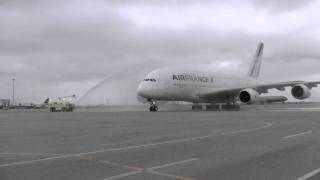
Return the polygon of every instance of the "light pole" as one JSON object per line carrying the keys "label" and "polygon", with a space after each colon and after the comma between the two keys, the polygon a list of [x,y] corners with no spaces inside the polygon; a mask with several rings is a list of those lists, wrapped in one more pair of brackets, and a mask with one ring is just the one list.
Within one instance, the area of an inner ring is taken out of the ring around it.
{"label": "light pole", "polygon": [[12,104],[14,107],[15,103],[15,87],[14,86],[15,78],[12,78]]}

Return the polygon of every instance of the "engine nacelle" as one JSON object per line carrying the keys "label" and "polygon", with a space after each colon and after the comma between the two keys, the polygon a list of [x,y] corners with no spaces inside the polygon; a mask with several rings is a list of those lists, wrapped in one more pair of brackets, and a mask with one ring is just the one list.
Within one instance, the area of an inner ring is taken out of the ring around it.
{"label": "engine nacelle", "polygon": [[240,101],[244,103],[251,104],[258,102],[259,102],[259,100],[260,96],[258,92],[253,89],[245,89],[243,90],[239,93],[239,97]]}
{"label": "engine nacelle", "polygon": [[292,87],[291,93],[293,97],[299,100],[302,100],[310,97],[311,95],[310,89],[305,85],[303,84],[298,84],[300,85],[296,85]]}

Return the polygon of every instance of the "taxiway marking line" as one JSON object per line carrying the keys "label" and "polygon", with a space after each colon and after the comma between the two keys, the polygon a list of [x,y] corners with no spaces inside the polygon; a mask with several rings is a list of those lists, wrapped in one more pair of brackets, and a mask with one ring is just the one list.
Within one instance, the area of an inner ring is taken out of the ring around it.
{"label": "taxiway marking line", "polygon": [[0,155],[11,155],[26,156],[51,156],[49,155],[53,156],[57,156],[62,154],[58,154],[44,153],[0,153]]}
{"label": "taxiway marking line", "polygon": [[154,143],[138,145],[122,147],[116,148],[104,149],[96,151],[86,152],[85,153],[69,154],[58,156],[33,160],[24,161],[11,163],[5,164],[0,165],[0,169],[2,167],[6,167],[10,166],[27,164],[32,163],[58,159],[73,157],[85,155],[101,153],[106,152],[122,151],[123,150],[137,149],[147,147],[160,145],[176,143],[185,142],[194,140],[198,140],[205,139],[219,135],[231,135],[243,133],[251,132],[268,128],[272,126],[272,124],[270,123],[265,123],[265,125],[261,127],[248,129],[234,131],[230,132],[222,133],[217,133],[211,134],[204,136],[193,137],[180,139],[176,139],[167,141]]}
{"label": "taxiway marking line", "polygon": [[157,166],[150,168],[146,169],[149,170],[154,170],[161,169],[166,167],[173,166],[189,162],[199,160],[196,158],[190,158],[192,159],[188,159],[181,161],[175,162],[162,165]]}
{"label": "taxiway marking line", "polygon": [[181,161],[170,163],[162,165],[161,165],[146,169],[146,173],[151,174],[162,176],[174,178],[180,180],[195,180],[195,179],[187,177],[185,177],[177,175],[171,173],[167,173],[156,171],[156,170],[164,168],[171,166],[179,165],[180,164],[187,163],[189,162],[199,160],[196,158],[192,158],[190,159],[189,159]]}
{"label": "taxiway marking line", "polygon": [[196,180],[191,178],[181,176],[174,174],[167,173],[156,171],[158,169],[164,168],[166,167],[173,166],[181,164],[186,163],[197,160],[197,158],[194,158],[176,162],[166,164],[152,167],[153,168],[147,168],[147,169],[139,167],[132,166],[126,165],[121,165],[121,164],[105,160],[99,160],[89,156],[80,156],[81,158],[92,161],[97,162],[95,163],[105,165],[112,166],[121,168],[125,168],[134,171],[126,173],[118,175],[117,175],[104,179],[105,180],[119,179],[125,177],[130,176],[141,173],[151,174],[161,176],[170,177],[181,180]]}
{"label": "taxiway marking line", "polygon": [[[176,162],[166,164],[152,167],[150,168],[142,168],[136,167],[130,168],[131,170],[134,169],[137,171],[134,171],[117,175],[113,176],[103,179],[104,180],[111,180],[118,179],[134,175],[142,173],[157,175],[161,176],[170,177],[181,180],[194,180],[196,179],[181,176],[169,173],[166,173],[157,171],[155,170],[161,169],[166,167],[175,166],[181,164],[187,163],[192,161],[199,160],[196,158],[193,158],[189,159]],[[131,166],[118,166],[121,167],[127,168]]]}
{"label": "taxiway marking line", "polygon": [[69,155],[64,155],[51,157],[47,158],[32,160],[31,160],[16,162],[5,164],[0,165],[0,169],[2,167],[7,167],[17,165],[21,165],[33,163],[38,162],[46,161],[50,160],[59,159],[71,157],[75,156],[74,155],[68,154]]}
{"label": "taxiway marking line", "polygon": [[265,126],[251,129],[243,130],[239,130],[231,132],[227,133],[229,132],[223,133],[220,135],[230,135],[243,133],[255,131],[268,128],[272,126],[272,124],[270,123],[266,123],[266,124]]}
{"label": "taxiway marking line", "polygon": [[98,164],[106,165],[111,166],[117,167],[124,168],[131,170],[138,171],[142,171],[145,169],[143,168],[137,167],[125,165],[122,165],[118,163],[109,161],[107,160],[101,160],[88,156],[79,156],[80,158],[96,162]]}
{"label": "taxiway marking line", "polygon": [[106,152],[120,151],[124,150],[139,149],[141,148],[154,146],[168,144],[184,142],[189,141],[203,139],[211,137],[218,135],[219,135],[217,132],[216,134],[212,134],[205,136],[193,137],[189,138],[179,139],[172,140],[160,142],[147,144],[138,145],[122,147],[118,148],[114,148],[101,150],[76,154],[79,155],[83,155],[94,154]]}
{"label": "taxiway marking line", "polygon": [[149,174],[152,174],[162,176],[169,177],[180,180],[197,180],[192,178],[180,176],[168,173],[161,172],[152,170],[148,171]]}
{"label": "taxiway marking line", "polygon": [[302,110],[294,109],[285,109],[281,110],[273,110],[271,111],[284,112],[319,112],[320,110],[312,109],[306,109]]}
{"label": "taxiway marking line", "polygon": [[125,165],[121,165],[118,163],[113,162],[106,160],[99,160],[89,156],[85,156],[83,155],[78,157],[80,157],[80,158],[96,162],[98,164],[100,164],[110,166],[121,168],[125,168],[129,170],[134,170],[130,172],[117,175],[107,178],[103,179],[105,180],[109,180],[118,179],[125,177],[130,176],[141,173],[145,170],[144,168],[136,167]]}
{"label": "taxiway marking line", "polygon": [[286,108],[274,109],[271,110],[275,111],[282,111],[293,112],[291,111],[297,112],[295,111],[304,112],[319,112],[320,110],[320,108],[318,107],[308,107],[310,108],[306,107],[300,107],[296,108]]}
{"label": "taxiway marking line", "polygon": [[300,133],[287,136],[281,138],[283,139],[287,139],[299,136],[303,135],[310,134],[313,132],[311,131],[308,131]]}
{"label": "taxiway marking line", "polygon": [[320,110],[320,108],[318,107],[299,107],[297,108],[287,108],[285,109],[296,110]]}
{"label": "taxiway marking line", "polygon": [[318,169],[317,169],[308,173],[303,176],[298,178],[297,180],[306,180],[318,174],[319,172],[320,174],[320,168]]}
{"label": "taxiway marking line", "polygon": [[222,133],[217,133],[211,134],[204,136],[193,137],[180,139],[171,140],[162,142],[154,143],[139,145],[130,146],[124,147],[107,149],[89,152],[76,154],[79,155],[84,155],[100,153],[104,152],[108,152],[125,150],[136,149],[153,146],[168,144],[175,143],[185,142],[195,140],[199,140],[208,138],[213,137],[219,135],[230,135],[243,133],[255,131],[268,128],[272,126],[272,124],[270,123],[265,123],[265,125],[261,127],[248,129],[234,131],[230,132]]}
{"label": "taxiway marking line", "polygon": [[130,172],[122,174],[117,175],[103,179],[104,180],[111,180],[123,178],[129,176],[135,175],[144,172],[142,171],[132,171],[134,172]]}

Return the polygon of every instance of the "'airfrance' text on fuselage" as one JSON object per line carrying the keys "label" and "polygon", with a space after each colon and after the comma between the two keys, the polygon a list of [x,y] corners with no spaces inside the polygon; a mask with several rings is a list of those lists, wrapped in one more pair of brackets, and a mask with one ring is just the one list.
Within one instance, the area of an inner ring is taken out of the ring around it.
{"label": "'airfrance' text on fuselage", "polygon": [[180,81],[195,81],[205,83],[213,83],[213,77],[202,76],[187,74],[178,74],[180,75],[173,74],[173,80]]}

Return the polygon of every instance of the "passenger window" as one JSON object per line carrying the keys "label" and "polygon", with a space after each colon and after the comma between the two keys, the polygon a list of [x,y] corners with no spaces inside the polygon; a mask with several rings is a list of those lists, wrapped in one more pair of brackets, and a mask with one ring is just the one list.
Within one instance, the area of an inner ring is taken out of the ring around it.
{"label": "passenger window", "polygon": [[147,81],[156,82],[156,79],[152,79],[154,78],[150,79],[145,79],[142,81]]}

